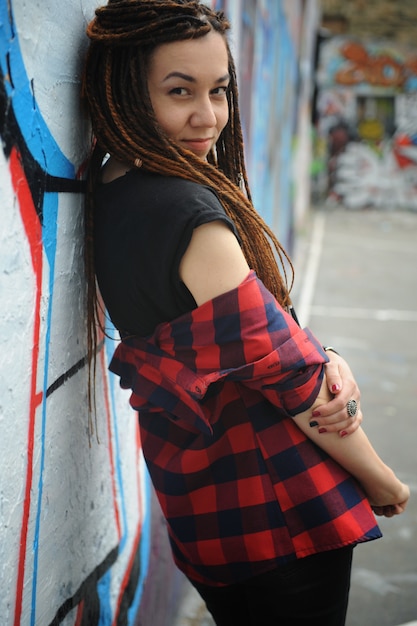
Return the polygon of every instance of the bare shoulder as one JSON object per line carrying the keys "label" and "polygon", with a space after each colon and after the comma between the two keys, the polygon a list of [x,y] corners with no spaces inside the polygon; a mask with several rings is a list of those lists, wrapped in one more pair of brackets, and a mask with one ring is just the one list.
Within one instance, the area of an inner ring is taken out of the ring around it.
{"label": "bare shoulder", "polygon": [[180,277],[192,294],[198,305],[235,288],[243,281],[249,272],[249,268],[235,235],[223,221],[217,220],[200,226],[194,230],[192,238],[180,264]]}

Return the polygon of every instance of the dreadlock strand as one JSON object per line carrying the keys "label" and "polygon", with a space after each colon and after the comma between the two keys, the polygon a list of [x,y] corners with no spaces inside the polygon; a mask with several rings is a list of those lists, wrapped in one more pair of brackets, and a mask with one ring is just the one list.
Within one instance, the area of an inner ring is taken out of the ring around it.
{"label": "dreadlock strand", "polygon": [[125,2],[114,2],[104,7],[98,8],[95,13],[96,17],[88,26],[87,33],[91,39],[105,43],[121,46],[140,41],[142,46],[154,43],[156,37],[160,40],[162,35],[164,42],[206,34],[211,28],[209,23],[202,20],[201,15],[206,13],[197,2],[182,3],[178,2],[161,2],[137,0],[129,0]]}

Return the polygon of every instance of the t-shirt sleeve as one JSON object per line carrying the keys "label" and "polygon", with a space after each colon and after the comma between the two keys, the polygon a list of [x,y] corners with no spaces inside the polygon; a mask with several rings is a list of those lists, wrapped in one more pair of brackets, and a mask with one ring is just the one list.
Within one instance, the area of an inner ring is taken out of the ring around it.
{"label": "t-shirt sleeve", "polygon": [[[178,179],[164,179],[158,190],[157,197],[152,209],[152,226],[146,229],[148,233],[152,232],[153,250],[158,250],[158,257],[156,261],[148,257],[147,265],[153,268],[152,284],[148,283],[148,292],[157,293],[160,304],[164,302],[172,312],[170,319],[184,313],[197,306],[193,297],[184,283],[180,280],[179,269],[182,258],[190,243],[194,229],[204,224],[219,220],[226,224],[234,234],[238,237],[234,223],[226,214],[216,194],[209,188],[191,182]],[[147,246],[144,240],[141,245]]]}
{"label": "t-shirt sleeve", "polygon": [[205,187],[200,187],[197,194],[185,199],[185,206],[181,206],[181,209],[174,218],[176,222],[178,218],[177,228],[177,248],[173,250],[174,258],[173,270],[175,274],[172,278],[177,281],[180,262],[190,243],[194,230],[201,225],[215,221],[223,221],[237,237],[237,232],[233,221],[228,217],[214,192]]}
{"label": "t-shirt sleeve", "polygon": [[237,235],[234,223],[226,214],[215,192],[207,187],[175,177],[163,177],[135,170],[113,184],[103,186],[100,191],[99,200],[98,226],[96,233],[96,268],[101,292],[113,322],[123,333],[145,335],[151,333],[159,323],[169,321],[196,307],[194,298],[179,277],[180,262],[190,242],[194,229],[209,222],[221,220]]}

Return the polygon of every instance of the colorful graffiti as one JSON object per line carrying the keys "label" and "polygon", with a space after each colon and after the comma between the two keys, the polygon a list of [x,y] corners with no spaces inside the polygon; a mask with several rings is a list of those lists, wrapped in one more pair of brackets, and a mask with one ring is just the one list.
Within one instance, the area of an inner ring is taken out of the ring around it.
{"label": "colorful graffiti", "polygon": [[417,52],[400,46],[400,45],[382,41],[370,41],[364,42],[344,37],[335,37],[324,44],[321,53],[318,80],[321,86],[337,85],[342,86],[360,86],[364,89],[370,86],[374,87],[414,91],[417,85]]}
{"label": "colorful graffiti", "polygon": [[319,91],[318,100],[318,137],[327,147],[326,158],[327,164],[325,188],[329,199],[351,208],[360,208],[374,206],[417,210],[417,120],[416,113],[417,65],[415,52],[374,42],[361,42],[335,37],[324,44],[320,57],[318,76]]}
{"label": "colorful graffiti", "polygon": [[[264,218],[279,235],[282,243],[291,250],[293,218],[291,155],[296,123],[295,103],[297,74],[297,50],[290,35],[287,17],[284,13],[282,3],[265,0],[256,4],[253,0],[245,0],[243,10],[243,23],[241,43],[241,90],[242,112],[247,150],[248,172],[252,187],[254,205]],[[292,5],[294,13],[300,3],[294,2]]]}
{"label": "colorful graffiti", "polygon": [[365,47],[360,43],[351,41],[344,44],[339,51],[346,62],[336,72],[334,78],[335,82],[342,85],[350,85],[364,83],[386,87],[401,87],[407,79],[407,65],[398,61],[390,55],[382,53],[374,55],[370,55]]}
{"label": "colorful graffiti", "polygon": [[[165,602],[154,611],[154,624],[166,625],[168,614],[173,615],[179,589],[157,509],[151,526],[153,504],[148,477],[142,460],[137,421],[117,381],[107,374],[107,359],[115,343],[104,341],[98,359],[97,433],[90,441],[87,435],[87,422],[84,293],[82,259],[82,165],[86,157],[88,130],[79,111],[79,70],[87,15],[92,15],[97,2],[86,0],[70,8],[66,2],[47,1],[22,7],[22,3],[4,2],[0,4],[0,204],[2,217],[0,290],[1,296],[0,339],[0,531],[1,535],[0,604],[1,624],[12,624],[84,626],[137,623],[142,607],[154,604],[151,588],[144,589],[152,550],[166,554],[163,573],[153,572],[154,580],[177,592],[175,597],[167,591]],[[66,10],[68,20],[61,19]]]}
{"label": "colorful graffiti", "polygon": [[378,153],[365,143],[349,142],[344,152],[339,155],[333,188],[333,192],[337,198],[343,199],[343,203],[347,208],[356,209],[366,207],[371,207],[392,209],[399,208],[417,210],[417,142],[407,137],[407,144],[413,151],[407,151],[407,166],[401,165],[402,153],[402,145],[389,144],[382,146]]}

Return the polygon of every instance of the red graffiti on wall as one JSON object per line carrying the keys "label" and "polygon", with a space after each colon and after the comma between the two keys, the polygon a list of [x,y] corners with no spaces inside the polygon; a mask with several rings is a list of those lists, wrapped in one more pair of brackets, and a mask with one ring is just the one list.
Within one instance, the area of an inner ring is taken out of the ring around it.
{"label": "red graffiti on wall", "polygon": [[33,344],[31,370],[31,386],[28,431],[27,464],[22,525],[21,530],[19,559],[17,575],[17,586],[15,606],[15,624],[20,624],[24,575],[28,525],[30,510],[33,468],[34,436],[36,410],[42,401],[42,392],[37,392],[36,387],[38,364],[40,332],[40,305],[42,290],[42,260],[43,250],[41,225],[33,201],[18,151],[14,148],[10,155],[10,171],[13,184],[17,197],[26,234],[30,247],[32,264],[36,285],[33,338]]}

